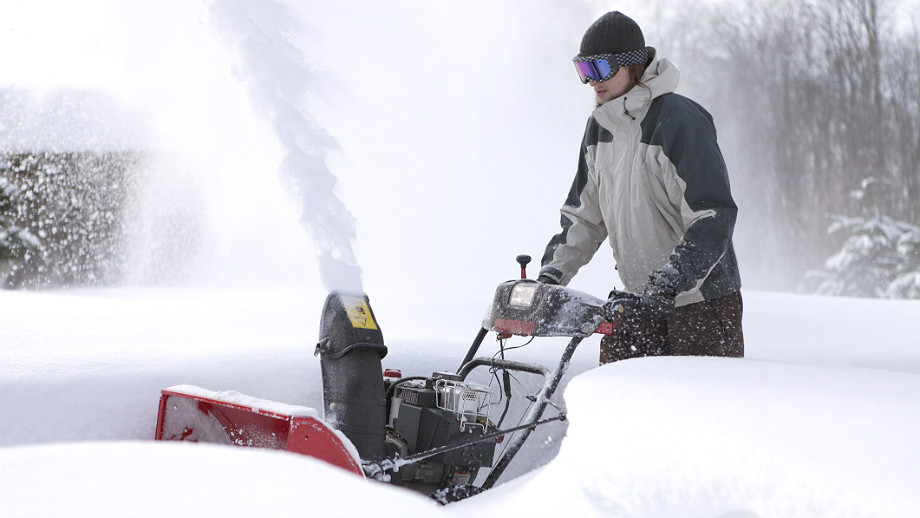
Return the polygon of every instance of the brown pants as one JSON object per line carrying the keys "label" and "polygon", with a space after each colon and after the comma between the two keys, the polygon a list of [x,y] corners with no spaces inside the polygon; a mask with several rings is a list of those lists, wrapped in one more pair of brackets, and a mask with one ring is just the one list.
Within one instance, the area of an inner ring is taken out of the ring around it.
{"label": "brown pants", "polygon": [[602,338],[600,346],[600,364],[631,358],[649,356],[707,356],[744,357],[742,325],[742,300],[740,291],[724,297],[679,307],[669,320],[650,320],[628,317],[615,322],[612,334]]}

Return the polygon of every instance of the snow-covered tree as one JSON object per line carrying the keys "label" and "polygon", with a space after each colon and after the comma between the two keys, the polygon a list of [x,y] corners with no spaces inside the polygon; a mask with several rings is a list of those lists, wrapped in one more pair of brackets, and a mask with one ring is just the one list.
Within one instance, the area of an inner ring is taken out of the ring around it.
{"label": "snow-covered tree", "polygon": [[813,272],[812,277],[821,279],[816,291],[822,294],[873,297],[920,298],[920,227],[915,225],[895,220],[884,215],[884,210],[892,197],[898,195],[896,188],[883,180],[871,177],[864,179],[859,190],[853,191],[852,198],[860,213],[859,217],[832,216],[833,221],[828,230],[829,235],[846,235],[840,250],[827,259],[824,272]]}
{"label": "snow-covered tree", "polygon": [[43,253],[43,246],[41,240],[27,229],[17,225],[18,200],[23,191],[6,177],[0,176],[0,278],[3,282],[3,287],[12,287],[16,284],[16,280],[31,265],[35,265],[39,263]]}
{"label": "snow-covered tree", "polygon": [[120,278],[123,262],[125,226],[124,211],[133,173],[140,158],[138,154],[130,152],[38,152],[0,155],[0,220],[0,264],[5,266],[1,271],[4,288],[42,288],[66,286],[94,286],[115,283]]}
{"label": "snow-covered tree", "polygon": [[889,284],[886,295],[893,298],[903,298],[920,299],[920,231],[916,227],[900,237],[897,244],[897,250],[902,260],[899,264],[895,279]]}

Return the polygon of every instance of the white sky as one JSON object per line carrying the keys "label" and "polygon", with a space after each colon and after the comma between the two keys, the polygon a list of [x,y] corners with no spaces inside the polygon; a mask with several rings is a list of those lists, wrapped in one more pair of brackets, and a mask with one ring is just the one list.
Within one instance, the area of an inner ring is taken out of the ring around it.
{"label": "white sky", "polygon": [[24,86],[109,86],[120,81],[124,64],[115,50],[121,46],[114,29],[120,23],[114,8],[116,2],[93,0],[82,2],[69,2],[38,0],[27,2],[4,2],[0,9],[0,48],[4,49],[0,58],[0,84],[14,84]]}

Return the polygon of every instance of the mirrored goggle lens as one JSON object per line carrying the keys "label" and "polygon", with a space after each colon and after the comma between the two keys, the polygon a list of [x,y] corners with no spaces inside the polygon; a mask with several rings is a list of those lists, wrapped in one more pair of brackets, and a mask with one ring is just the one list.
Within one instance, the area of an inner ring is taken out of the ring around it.
{"label": "mirrored goggle lens", "polygon": [[613,68],[607,59],[600,59],[590,61],[576,62],[574,63],[581,82],[586,83],[592,80],[596,82],[602,82],[613,76],[619,67]]}

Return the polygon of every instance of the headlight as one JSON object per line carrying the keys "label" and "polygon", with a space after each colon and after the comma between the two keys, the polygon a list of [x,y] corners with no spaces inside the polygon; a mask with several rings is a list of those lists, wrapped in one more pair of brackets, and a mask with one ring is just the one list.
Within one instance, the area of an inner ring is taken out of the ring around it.
{"label": "headlight", "polygon": [[522,283],[515,286],[512,290],[509,302],[509,305],[524,308],[530,307],[533,303],[535,294],[539,285],[535,283]]}

